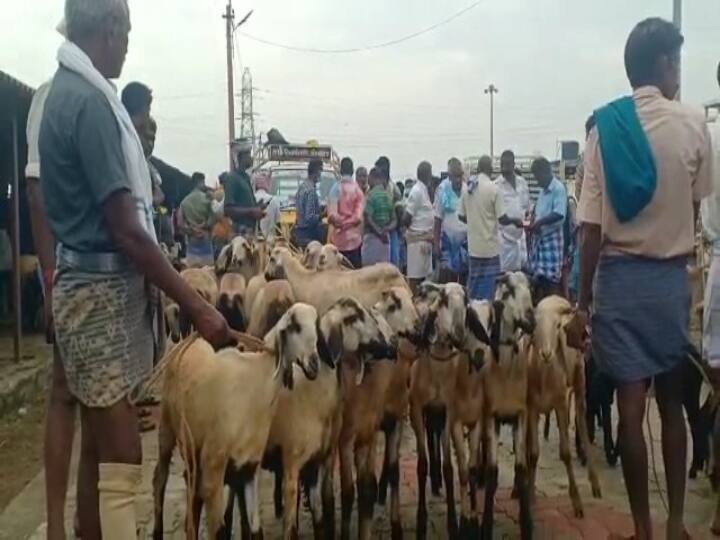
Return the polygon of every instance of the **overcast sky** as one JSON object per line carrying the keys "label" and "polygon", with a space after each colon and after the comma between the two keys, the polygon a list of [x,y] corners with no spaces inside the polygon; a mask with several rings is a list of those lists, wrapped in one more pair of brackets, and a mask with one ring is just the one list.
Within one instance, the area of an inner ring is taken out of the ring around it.
{"label": "overcast sky", "polygon": [[[276,126],[293,143],[314,139],[334,145],[341,155],[351,155],[357,164],[371,164],[381,153],[390,156],[396,180],[414,172],[418,161],[428,158],[437,170],[444,169],[447,159],[489,152],[489,102],[482,90],[492,81],[499,89],[495,111],[495,151],[510,147],[518,154],[542,153],[554,159],[558,140],[582,139],[584,120],[595,107],[628,90],[622,61],[623,43],[634,24],[647,16],[671,17],[672,0],[484,0],[475,8],[433,32],[388,48],[352,54],[320,55],[272,48],[238,35],[235,49],[237,92],[243,67],[252,70],[257,133]],[[132,24],[128,57],[119,86],[136,79],[147,83],[154,91],[153,111],[159,126],[156,155],[186,171],[201,170],[213,178],[226,166],[227,119],[225,41],[223,14],[225,0],[130,0]],[[321,48],[350,48],[376,44],[423,29],[472,4],[471,0],[235,0],[238,19],[251,9],[256,11],[242,30],[256,36],[295,46]],[[62,14],[63,0],[1,0],[4,25],[0,37],[0,69],[35,87],[54,73],[56,50],[61,38],[52,30]],[[683,100],[697,105],[719,94],[714,71],[720,58],[720,0],[685,0]]]}

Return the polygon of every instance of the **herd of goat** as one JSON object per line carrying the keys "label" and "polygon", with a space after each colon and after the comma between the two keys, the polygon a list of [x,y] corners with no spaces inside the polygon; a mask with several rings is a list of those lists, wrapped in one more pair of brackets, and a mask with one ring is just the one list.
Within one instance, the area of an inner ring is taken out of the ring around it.
{"label": "herd of goat", "polygon": [[[571,454],[570,423],[574,416],[577,454],[587,470],[593,497],[601,497],[601,488],[590,445],[598,421],[602,424],[607,461],[613,465],[617,458],[610,416],[613,387],[594,370],[592,360],[570,342],[565,328],[573,316],[570,302],[554,295],[534,304],[528,279],[520,272],[500,276],[494,302],[469,300],[462,285],[424,282],[413,295],[402,273],[389,263],[351,270],[335,246],[312,243],[302,254],[280,241],[273,246],[236,237],[219,255],[214,267],[181,270],[182,277],[224,314],[239,345],[217,351],[193,333],[189,318],[171,301],[164,306],[169,336],[176,342],[164,360],[158,459],[153,482],[155,511],[154,539],[163,539],[163,508],[170,463],[176,447],[184,460],[188,499],[187,538],[197,538],[201,512],[204,507],[209,537],[231,538],[234,508],[239,508],[242,538],[262,538],[258,485],[259,467],[275,474],[274,504],[276,517],[283,520],[283,539],[298,537],[298,510],[301,492],[312,517],[314,538],[336,537],[334,477],[338,458],[341,490],[341,538],[349,539],[353,505],[357,499],[359,538],[372,538],[374,505],[388,501],[392,538],[402,538],[400,479],[401,430],[408,417],[417,444],[417,538],[426,538],[428,515],[426,489],[428,475],[433,495],[445,486],[448,538],[493,538],[494,501],[498,483],[498,440],[501,424],[512,426],[515,469],[513,496],[518,500],[521,538],[531,539],[533,532],[532,510],[539,453],[540,418],[545,417],[545,438],[554,411],[559,432],[559,455],[567,470],[569,495],[576,517],[583,517],[583,504],[575,479]],[[699,375],[686,400],[694,440],[693,475],[708,459],[710,422],[699,413]],[[385,444],[381,473],[376,472],[376,441],[382,432]],[[458,520],[451,446],[455,454],[460,515]]]}

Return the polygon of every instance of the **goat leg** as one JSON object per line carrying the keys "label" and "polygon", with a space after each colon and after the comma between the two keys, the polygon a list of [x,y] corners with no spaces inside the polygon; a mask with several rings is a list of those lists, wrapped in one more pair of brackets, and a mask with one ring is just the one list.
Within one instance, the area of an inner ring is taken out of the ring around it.
{"label": "goat leg", "polygon": [[387,478],[391,491],[390,511],[391,533],[392,540],[402,540],[403,532],[400,514],[400,506],[399,485],[400,481],[399,456],[401,441],[401,431],[402,423],[395,421],[393,427],[386,437],[386,454],[388,463]]}
{"label": "goat leg", "polygon": [[587,412],[585,408],[587,401],[585,395],[585,389],[586,385],[584,368],[577,368],[575,374],[574,386],[575,402],[576,434],[576,441],[578,436],[586,458],[586,463],[588,471],[588,475],[591,486],[593,497],[600,498],[602,494],[594,456],[591,449],[587,423]]}
{"label": "goat leg", "polygon": [[442,445],[441,447],[442,451],[442,469],[446,492],[447,510],[447,526],[449,538],[453,539],[457,537],[458,528],[454,491],[454,474],[450,449],[450,441],[449,430],[446,426],[442,433],[441,439]]}
{"label": "goat leg", "polygon": [[335,504],[334,481],[335,454],[331,451],[322,467],[321,489],[322,511],[323,534],[326,540],[331,540],[335,538]]}
{"label": "goat leg", "polygon": [[172,431],[166,409],[162,407],[161,419],[159,427],[159,455],[153,477],[154,507],[154,513],[155,517],[153,535],[153,540],[162,540],[164,527],[163,518],[163,513],[166,490],[169,473],[169,469],[175,445],[175,435]]}
{"label": "goat leg", "polygon": [[352,457],[354,444],[352,439],[348,440],[343,440],[340,447],[340,472],[341,494],[341,540],[350,540],[350,525],[355,495],[355,491],[353,483],[353,468]]}
{"label": "goat leg", "polygon": [[485,422],[486,426],[485,430],[488,443],[488,454],[487,467],[485,475],[485,495],[484,506],[481,529],[481,538],[484,540],[493,540],[495,498],[498,485],[498,466],[497,462],[498,442],[498,426],[494,417],[487,415]]}
{"label": "goat leg", "polygon": [[563,403],[557,405],[555,409],[557,419],[560,433],[560,458],[565,466],[568,479],[568,492],[573,506],[575,518],[582,518],[584,515],[584,510],[575,479],[570,450],[569,431],[569,412],[567,408],[567,402],[563,396]]}
{"label": "goat leg", "polygon": [[374,471],[371,469],[374,464],[374,437],[363,446],[356,448],[357,491],[358,493],[358,538],[361,540],[370,540],[372,533],[374,507],[377,497],[377,483]]}
{"label": "goat leg", "polygon": [[415,403],[411,403],[411,424],[415,435],[418,455],[417,460],[417,475],[418,501],[416,523],[416,534],[418,540],[425,540],[427,533],[427,517],[426,494],[426,486],[428,470],[427,452],[424,420],[421,407]]}
{"label": "goat leg", "polygon": [[[518,489],[518,494],[520,514],[521,540],[532,540],[533,528],[531,506],[528,486],[527,469],[527,454],[526,450],[527,438],[527,412],[525,411],[519,414],[515,428],[514,438],[517,450],[515,458],[516,465],[515,469],[516,485]],[[497,479],[494,484],[497,486]]]}

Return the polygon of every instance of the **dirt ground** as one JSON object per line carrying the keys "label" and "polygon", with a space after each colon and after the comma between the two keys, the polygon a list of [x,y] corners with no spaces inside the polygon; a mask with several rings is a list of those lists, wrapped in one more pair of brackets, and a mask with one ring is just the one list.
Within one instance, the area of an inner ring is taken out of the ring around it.
{"label": "dirt ground", "polygon": [[13,413],[0,419],[0,487],[0,512],[4,509],[7,505],[42,468],[42,454],[45,407],[45,397],[42,392],[36,399],[25,407],[24,414]]}

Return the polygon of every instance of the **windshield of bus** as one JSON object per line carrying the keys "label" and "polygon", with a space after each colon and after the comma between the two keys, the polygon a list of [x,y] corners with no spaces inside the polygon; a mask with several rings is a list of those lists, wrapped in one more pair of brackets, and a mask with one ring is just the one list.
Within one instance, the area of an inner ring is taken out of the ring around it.
{"label": "windshield of bus", "polygon": [[[295,208],[295,198],[300,185],[307,177],[307,171],[300,169],[274,169],[271,176],[275,190],[275,193],[279,200],[282,209],[291,208]],[[331,188],[337,182],[337,177],[333,171],[323,171],[317,186],[317,190],[321,205],[326,204]]]}

